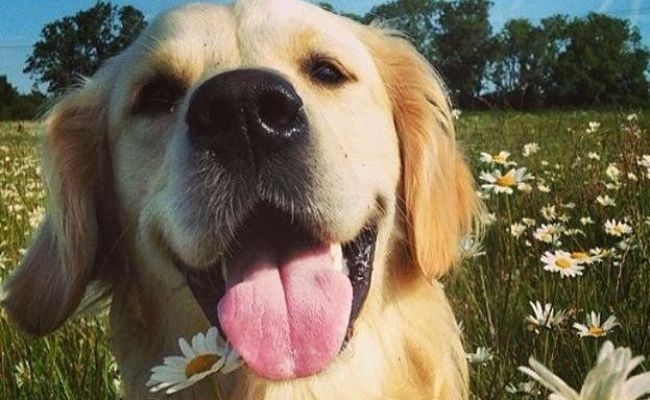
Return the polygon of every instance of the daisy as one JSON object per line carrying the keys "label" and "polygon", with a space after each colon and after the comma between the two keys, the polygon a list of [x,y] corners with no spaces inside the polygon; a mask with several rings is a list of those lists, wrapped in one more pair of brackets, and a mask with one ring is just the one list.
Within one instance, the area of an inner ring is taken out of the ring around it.
{"label": "daisy", "polygon": [[590,264],[590,265],[599,260],[596,256],[591,256],[589,253],[581,251],[575,251],[571,253],[570,252],[571,257],[579,263],[584,264]]}
{"label": "daisy", "polygon": [[463,112],[459,109],[452,109],[452,115],[454,119],[458,120],[460,117],[462,113]]}
{"label": "daisy", "polygon": [[[565,311],[561,310],[556,313],[553,308],[552,304],[546,303],[543,307],[539,301],[534,302],[536,303],[530,302],[534,315],[528,315],[525,320],[535,327],[546,328],[550,329],[555,326],[557,326],[565,319]],[[537,328],[534,330],[538,332]]]}
{"label": "daisy", "polygon": [[481,256],[486,254],[481,244],[474,236],[470,235],[465,235],[461,240],[459,244],[459,250],[461,258],[468,259],[477,258]]}
{"label": "daisy", "polygon": [[526,168],[520,168],[516,169],[512,168],[504,176],[500,170],[495,170],[491,173],[484,171],[480,173],[480,179],[488,183],[480,185],[483,189],[491,191],[495,193],[500,193],[513,194],[513,187],[516,187],[526,180],[532,179],[531,175],[526,173]]}
{"label": "daisy", "polygon": [[580,218],[580,222],[583,226],[586,225],[594,224],[595,223],[591,217],[587,216],[588,217],[582,217]]}
{"label": "daisy", "polygon": [[650,155],[645,155],[644,153],[637,161],[637,163],[638,165],[646,168],[650,168]]}
{"label": "daisy", "polygon": [[521,394],[531,396],[536,396],[540,394],[540,390],[536,388],[536,383],[532,381],[526,381],[528,382],[523,382],[515,384],[511,383],[506,385],[505,389],[508,393],[515,394]]}
{"label": "daisy", "polygon": [[624,235],[629,234],[633,232],[633,230],[631,226],[623,222],[618,222],[615,220],[607,220],[604,227],[607,234],[613,236],[617,237],[621,237]]}
{"label": "daisy", "polygon": [[539,183],[537,184],[537,188],[540,192],[545,193],[549,193],[551,192],[551,188],[545,184]]}
{"label": "daisy", "polygon": [[615,163],[610,163],[607,168],[606,170],[606,174],[610,180],[614,181],[615,182],[619,181],[621,175],[621,171],[618,168]]}
{"label": "daisy", "polygon": [[466,357],[469,362],[473,364],[483,364],[488,362],[492,360],[493,356],[489,348],[483,347],[478,347],[474,353],[466,353]]}
{"label": "daisy", "polygon": [[548,221],[553,221],[551,220],[557,219],[557,214],[555,205],[545,205],[540,211],[541,215]]}
{"label": "daisy", "polygon": [[532,143],[528,143],[523,146],[523,151],[522,155],[525,157],[528,157],[533,154],[539,152],[540,148],[539,144],[535,142],[530,142]]}
{"label": "daisy", "polygon": [[501,151],[495,155],[490,155],[489,153],[481,152],[480,157],[480,161],[490,164],[496,164],[506,166],[504,167],[515,166],[517,162],[509,161],[507,160],[511,153],[505,151]]}
{"label": "daisy", "polygon": [[179,346],[184,356],[165,357],[163,364],[152,368],[152,374],[147,384],[151,392],[155,392],[166,389],[166,394],[173,394],[192,385],[213,373],[220,372],[225,374],[231,372],[242,365],[242,361],[237,354],[220,336],[216,327],[211,327],[205,334],[199,333],[193,337],[191,345],[183,338],[179,338]]}
{"label": "daisy", "polygon": [[600,155],[598,153],[594,152],[589,152],[587,156],[589,159],[597,161],[600,160]]}
{"label": "daisy", "polygon": [[573,326],[577,331],[576,333],[581,337],[585,337],[589,336],[594,337],[603,337],[607,335],[607,333],[615,327],[621,325],[617,321],[615,316],[611,315],[601,326],[600,319],[600,313],[595,313],[593,310],[586,318],[586,325],[578,323],[574,323]]}
{"label": "daisy", "polygon": [[537,223],[535,219],[525,217],[523,218],[522,219],[522,223],[529,227],[532,227],[536,225]]}
{"label": "daisy", "polygon": [[601,196],[603,195],[599,195],[596,199],[596,202],[603,206],[612,206],[612,207],[616,206],[616,204],[614,200],[607,195]]}
{"label": "daisy", "polygon": [[597,131],[600,127],[601,125],[599,122],[593,121],[588,123],[589,127],[586,130],[587,133],[593,133]]}
{"label": "daisy", "polygon": [[556,242],[563,230],[563,227],[559,224],[555,223],[553,224],[543,224],[533,233],[533,237],[537,240],[547,243],[552,243]]}
{"label": "daisy", "polygon": [[578,261],[571,257],[571,254],[561,250],[558,250],[554,252],[547,251],[540,259],[545,264],[543,269],[552,272],[559,272],[562,277],[570,277],[581,276],[584,268]]}
{"label": "daisy", "polygon": [[528,360],[530,367],[519,367],[520,370],[549,389],[553,392],[548,398],[552,400],[636,400],[650,392],[650,371],[628,378],[628,377],[644,360],[643,356],[632,357],[631,349],[621,347],[617,348],[609,341],[605,341],[598,355],[596,364],[587,375],[579,394],[577,392],[551,371],[532,357]]}
{"label": "daisy", "polygon": [[517,222],[512,224],[511,223],[509,230],[510,233],[513,237],[518,238],[524,233],[526,229],[526,225]]}

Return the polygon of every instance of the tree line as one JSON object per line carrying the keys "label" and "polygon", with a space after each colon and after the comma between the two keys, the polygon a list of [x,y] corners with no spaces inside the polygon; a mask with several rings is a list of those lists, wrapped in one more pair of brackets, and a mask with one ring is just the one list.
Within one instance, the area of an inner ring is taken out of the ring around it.
{"label": "tree line", "polygon": [[[342,14],[364,23],[380,21],[405,33],[415,46],[437,69],[446,81],[456,106],[465,109],[494,108],[531,109],[547,107],[577,108],[610,106],[633,107],[647,106],[650,95],[647,72],[650,60],[650,52],[642,45],[640,32],[626,20],[598,13],[591,13],[582,17],[552,16],[535,23],[525,19],[513,19],[506,22],[500,31],[494,32],[488,18],[492,3],[488,0],[395,0],[374,7],[365,15]],[[45,85],[48,95],[59,93],[77,82],[80,76],[91,76],[102,62],[128,46],[146,25],[143,13],[131,6],[117,7],[109,2],[99,1],[91,8],[45,25],[24,70],[40,85]],[[22,102],[22,109],[32,107],[45,97],[35,92],[29,95],[20,95],[0,76],[0,94],[14,92],[0,101],[0,119]],[[319,3],[321,7],[337,13],[329,3]]]}

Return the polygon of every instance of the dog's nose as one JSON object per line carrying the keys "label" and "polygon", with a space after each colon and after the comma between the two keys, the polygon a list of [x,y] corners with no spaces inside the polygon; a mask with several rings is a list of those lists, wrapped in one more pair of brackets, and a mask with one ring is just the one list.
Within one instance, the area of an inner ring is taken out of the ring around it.
{"label": "dog's nose", "polygon": [[279,75],[269,71],[253,69],[229,71],[216,76],[203,83],[192,96],[186,116],[190,137],[200,145],[222,156],[251,157],[254,163],[274,152],[291,144],[306,135],[307,127],[302,100],[290,83]]}

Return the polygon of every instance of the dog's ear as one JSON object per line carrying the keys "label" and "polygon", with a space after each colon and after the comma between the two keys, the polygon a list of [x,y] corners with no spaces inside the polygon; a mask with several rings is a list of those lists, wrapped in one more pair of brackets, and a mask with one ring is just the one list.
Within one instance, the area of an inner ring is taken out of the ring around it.
{"label": "dog's ear", "polygon": [[77,308],[90,280],[94,278],[99,236],[97,199],[106,176],[105,136],[106,124],[104,90],[102,85],[90,80],[81,88],[63,97],[53,108],[45,119],[42,141],[42,169],[44,185],[47,195],[47,214],[21,263],[4,284],[2,290],[2,305],[12,320],[31,335],[43,335],[50,332],[62,324]]}
{"label": "dog's ear", "polygon": [[402,198],[406,223],[408,251],[414,263],[418,265],[428,278],[437,278],[457,263],[460,239],[471,230],[479,205],[472,176],[455,139],[453,117],[448,95],[441,80],[428,62],[401,36],[378,30],[371,30],[364,39],[371,51],[388,92],[393,110],[394,124],[400,140],[402,164]]}

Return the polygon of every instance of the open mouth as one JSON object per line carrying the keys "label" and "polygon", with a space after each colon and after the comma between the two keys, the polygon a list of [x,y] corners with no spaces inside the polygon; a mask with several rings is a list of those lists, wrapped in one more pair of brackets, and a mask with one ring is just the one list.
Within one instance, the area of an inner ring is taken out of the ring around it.
{"label": "open mouth", "polygon": [[354,239],[346,243],[325,242],[316,238],[309,229],[283,212],[264,203],[253,210],[240,227],[227,252],[213,265],[206,269],[191,268],[178,259],[176,265],[186,277],[188,284],[210,323],[216,326],[255,374],[270,379],[286,379],[313,375],[325,369],[335,358],[352,334],[353,325],[367,296],[370,284],[377,233],[375,225],[363,228]]}

